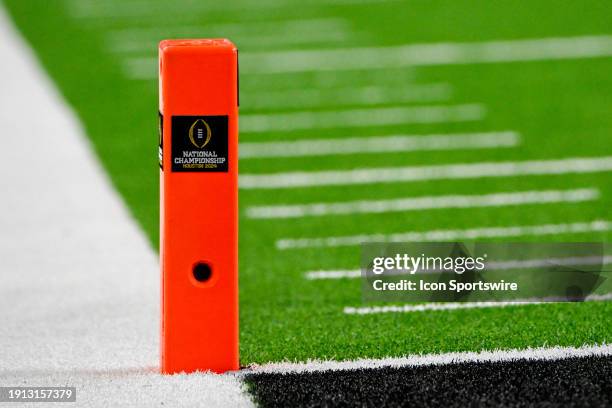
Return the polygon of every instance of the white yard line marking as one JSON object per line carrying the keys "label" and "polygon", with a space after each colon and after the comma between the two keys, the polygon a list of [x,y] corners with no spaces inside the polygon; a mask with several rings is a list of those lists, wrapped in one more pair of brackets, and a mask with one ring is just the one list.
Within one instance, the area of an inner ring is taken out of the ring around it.
{"label": "white yard line marking", "polygon": [[314,28],[312,30],[297,32],[295,31],[286,33],[261,35],[248,35],[240,36],[234,35],[230,37],[228,34],[217,36],[235,38],[236,43],[245,49],[268,49],[276,47],[280,48],[285,47],[321,44],[326,45],[334,44],[339,45],[359,37],[358,33],[347,30],[343,31],[326,31]]}
{"label": "white yard line marking", "polygon": [[612,345],[604,344],[600,345],[584,345],[580,347],[547,347],[501,350],[484,350],[477,352],[456,352],[436,354],[412,355],[401,357],[391,357],[379,359],[363,359],[348,361],[338,361],[310,360],[306,362],[282,362],[259,365],[254,364],[238,374],[242,375],[264,373],[302,373],[326,371],[372,369],[387,367],[410,367],[478,362],[497,362],[523,360],[534,360],[539,361],[558,360],[577,357],[600,356],[607,356],[612,355]]}
{"label": "white yard line marking", "polygon": [[362,127],[401,124],[420,123],[442,123],[476,121],[480,120],[485,116],[486,110],[482,104],[462,104],[455,105],[408,106],[324,111],[303,111],[287,113],[265,114],[250,114],[242,115],[240,119],[243,132],[256,132],[285,131],[305,129],[327,129],[343,127]]}
{"label": "white yard line marking", "polygon": [[[393,313],[410,313],[430,311],[442,311],[468,309],[497,308],[513,307],[549,303],[552,301],[548,300],[535,298],[533,299],[519,299],[512,301],[497,301],[469,302],[429,303],[411,305],[411,304],[396,306],[382,306],[360,307],[344,307],[343,313],[350,315],[363,315]],[[591,302],[612,300],[612,293],[602,295],[591,295],[586,298],[585,301]]]}
{"label": "white yard line marking", "polygon": [[162,376],[156,370],[159,360],[159,269],[157,255],[132,217],[99,164],[75,115],[62,99],[0,6],[0,53],[4,61],[0,66],[0,130],[0,149],[7,153],[0,162],[2,199],[0,205],[0,383],[44,386],[69,384],[77,387],[79,404],[90,406],[157,406],[166,401],[186,406],[196,401],[205,406],[253,406],[241,382],[232,377],[206,374]]}
{"label": "white yard line marking", "polygon": [[[68,11],[71,17],[77,19],[103,19],[122,18],[135,19],[147,17],[151,18],[171,15],[180,18],[186,14],[196,14],[205,17],[206,13],[225,14],[232,12],[241,12],[247,16],[256,12],[267,12],[263,17],[270,19],[269,11],[273,10],[277,15],[285,15],[292,11],[295,15],[295,4],[290,1],[278,0],[257,0],[222,2],[183,1],[161,2],[152,2],[147,0],[114,1],[82,0],[73,0],[68,2]],[[400,0],[309,0],[300,2],[300,9],[303,13],[306,8],[310,9],[333,5],[349,6],[363,4],[377,4],[383,2],[396,2]]]}
{"label": "white yard line marking", "polygon": [[133,57],[125,60],[123,64],[123,70],[126,77],[132,79],[136,79],[149,80],[158,78],[158,57]]}
{"label": "white yard line marking", "polygon": [[577,37],[545,38],[465,43],[449,43],[413,44],[397,46],[317,50],[286,51],[247,53],[241,56],[241,63],[246,73],[277,73],[334,70],[376,69],[393,68],[404,66],[424,66],[511,62],[592,58],[612,56],[612,36],[606,35]]}
{"label": "white yard line marking", "polygon": [[[550,38],[463,43],[414,44],[398,46],[294,51],[254,52],[241,54],[241,66],[244,74],[268,74],[298,72],[332,71],[367,69],[394,69],[401,67],[493,63],[594,58],[603,58],[612,56],[612,36],[602,35],[597,36]],[[126,61],[126,74],[132,79],[150,79],[156,76],[157,58],[134,58]]]}
{"label": "white yard line marking", "polygon": [[[151,39],[138,40],[134,38],[118,41],[108,38],[106,47],[110,52],[122,54],[137,54],[152,55],[156,53],[159,41],[166,38],[196,38],[205,37],[215,38],[219,37],[232,39],[237,44],[246,49],[278,48],[283,47],[306,45],[339,43],[344,42],[353,36],[357,36],[357,33],[353,33],[338,31],[331,32],[315,30],[306,32],[294,32],[290,34],[248,34],[238,35],[226,32],[217,33],[204,27],[190,31],[184,30],[184,34],[171,34],[161,35]],[[158,57],[139,56],[126,58],[127,71],[132,79],[153,79],[154,73],[151,69],[153,63]]]}
{"label": "white yard line marking", "polygon": [[240,176],[240,189],[275,189],[343,185],[353,185],[379,183],[408,182],[438,180],[473,179],[524,176],[598,173],[612,171],[612,156],[605,157],[552,159],[548,160],[517,161],[449,164],[442,165],[378,168],[368,168],[348,170],[278,173],[268,174],[244,174]]}
{"label": "white yard line marking", "polygon": [[343,18],[331,17],[325,17],[323,18],[299,18],[279,20],[245,21],[241,22],[215,23],[204,22],[196,25],[184,25],[180,24],[176,25],[135,27],[116,29],[109,31],[109,38],[119,41],[133,39],[155,39],[160,36],[168,34],[180,36],[190,33],[202,31],[225,33],[229,32],[240,35],[247,35],[259,33],[271,33],[296,31],[315,29],[320,29],[332,31],[337,30],[341,31],[347,29],[348,20]]}
{"label": "white yard line marking", "polygon": [[293,140],[284,142],[245,142],[240,144],[240,159],[275,157],[293,157],[339,155],[360,153],[389,152],[410,152],[414,151],[487,149],[515,147],[520,143],[520,135],[512,131],[501,131],[497,132],[431,134],[419,135],[401,135],[354,137],[349,138]]}
{"label": "white yard line marking", "polygon": [[393,87],[410,91],[414,87],[444,85],[453,86],[442,82],[436,83],[418,82],[415,73],[416,69],[403,67],[392,70],[370,70],[347,72],[340,75],[333,71],[320,71],[303,75],[297,80],[295,74],[277,75],[264,78],[257,76],[241,76],[240,83],[241,92],[260,95],[275,92],[289,91],[297,93],[306,90],[332,92],[336,89],[346,89],[358,86],[374,86],[388,88]]}
{"label": "white yard line marking", "polygon": [[361,278],[361,269],[348,269],[346,270],[324,270],[310,271],[305,273],[305,278],[308,280],[320,280],[349,279],[354,279]]}
{"label": "white yard line marking", "polygon": [[[401,87],[414,80],[414,69],[403,67],[399,67],[386,70],[355,71],[339,77],[335,71],[320,71],[312,73],[306,77],[301,77],[297,81],[292,73],[284,76],[276,75],[272,78],[263,79],[259,76],[248,76],[241,70],[240,86],[241,92],[255,92],[264,94],[273,89],[280,90],[292,89],[296,91],[303,90],[305,81],[311,81],[315,83],[311,86],[319,90],[325,89],[354,86],[356,84],[370,83],[379,85],[384,84],[389,84]],[[133,56],[123,59],[122,68],[126,77],[135,80],[158,80],[158,58],[150,56]],[[241,58],[247,52],[241,51]]]}
{"label": "white yard line marking", "polygon": [[450,84],[442,83],[434,84],[420,84],[385,86],[356,86],[327,89],[312,88],[306,89],[293,89],[273,91],[261,91],[244,92],[241,96],[241,108],[254,109],[274,109],[281,108],[285,109],[298,108],[304,109],[327,106],[362,106],[386,104],[397,104],[413,102],[437,102],[446,101],[451,98],[452,90]]}
{"label": "white yard line marking", "polygon": [[320,18],[318,19],[299,19],[276,21],[248,21],[241,23],[224,23],[210,24],[144,27],[129,28],[110,31],[106,37],[107,48],[112,52],[123,53],[134,53],[155,54],[157,50],[157,43],[161,40],[167,38],[176,38],[225,37],[235,39],[243,47],[249,48],[266,46],[267,47],[302,44],[326,41],[343,41],[353,35],[348,20],[336,18]]}
{"label": "white yard line marking", "polygon": [[414,242],[474,240],[484,238],[505,238],[527,236],[540,236],[564,234],[577,234],[612,231],[612,222],[605,220],[595,220],[590,222],[581,222],[556,224],[522,225],[446,230],[436,230],[387,234],[369,234],[315,238],[288,238],[277,240],[276,245],[277,249],[282,250],[305,248],[335,247],[344,246],[355,246],[365,242]]}
{"label": "white yard line marking", "polygon": [[602,257],[598,256],[570,257],[562,258],[535,259],[527,260],[513,260],[494,262],[488,262],[486,269],[489,270],[503,270],[524,269],[546,267],[553,265],[558,266],[574,266],[597,265],[607,265],[612,264],[612,256],[606,255]]}
{"label": "white yard line marking", "polygon": [[565,203],[573,203],[597,200],[600,196],[600,192],[592,187],[583,189],[510,192],[476,195],[454,195],[414,197],[384,200],[364,200],[344,202],[265,206],[251,206],[246,209],[247,218],[262,219],[295,218],[376,213],[400,212],[439,209],[458,208],[471,208],[513,206],[536,204]]}
{"label": "white yard line marking", "polygon": [[495,148],[507,148],[519,146],[520,140],[520,135],[512,131],[448,134],[410,135],[399,135],[326,139],[299,140],[280,142],[244,142],[240,144],[240,159],[257,158],[317,156],[332,155],[346,155],[360,153],[398,152],[419,151],[450,150],[484,149]]}
{"label": "white yard line marking", "polygon": [[[537,268],[544,268],[552,265],[557,266],[575,266],[598,265],[608,265],[612,264],[612,256],[586,256],[582,257],[575,257],[553,258],[519,260],[493,261],[486,263],[486,271],[499,270],[515,270]],[[326,270],[310,271],[305,273],[305,278],[308,280],[348,279],[356,279],[361,277],[361,269],[348,269],[346,270]]]}

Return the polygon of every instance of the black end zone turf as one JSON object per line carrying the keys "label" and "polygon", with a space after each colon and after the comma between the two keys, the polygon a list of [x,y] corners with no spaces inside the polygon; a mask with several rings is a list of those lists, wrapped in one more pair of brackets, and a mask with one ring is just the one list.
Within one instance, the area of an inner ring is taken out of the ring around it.
{"label": "black end zone turf", "polygon": [[433,366],[348,370],[295,374],[251,374],[246,377],[247,384],[260,407],[383,407],[464,407],[501,406],[524,407],[538,406],[545,407],[612,407],[612,357],[586,357],[549,361],[523,361],[488,363],[467,363]]}

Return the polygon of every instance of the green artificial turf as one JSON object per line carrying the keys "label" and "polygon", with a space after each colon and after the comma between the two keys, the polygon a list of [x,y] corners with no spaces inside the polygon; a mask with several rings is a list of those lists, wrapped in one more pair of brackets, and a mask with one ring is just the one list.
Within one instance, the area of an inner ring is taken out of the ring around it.
{"label": "green artificial turf", "polygon": [[[344,315],[344,306],[361,306],[360,280],[306,281],[303,273],[314,270],[359,268],[359,247],[315,248],[279,251],[274,247],[277,239],[499,226],[592,221],[610,218],[612,205],[612,173],[600,173],[398,183],[240,191],[240,291],[241,363],[318,358],[338,359],[392,356],[415,353],[610,342],[612,338],[612,303],[530,305],[517,307],[402,314]],[[182,1],[150,3],[146,11],[129,12],[134,1],[56,0],[4,0],[13,18],[78,116],[113,182],[154,246],[158,246],[157,81],[130,78],[125,71],[127,57],[156,57],[155,40],[148,49],[131,54],[113,53],[108,33],[135,28],[154,28],[160,40],[182,27],[192,27],[190,37],[225,36],[235,40],[243,56],[255,51],[392,45],[422,43],[501,40],[610,34],[610,7],[605,1],[441,1],[336,2],[308,1],[296,6],[267,7],[255,1],[227,4]],[[285,105],[257,107],[255,101],[264,99],[269,91],[372,86],[409,87],[415,84],[448,83],[452,89],[451,100],[426,104],[482,103],[488,112],[483,120],[474,122],[348,128],[340,122],[335,129],[256,133],[242,128],[241,140],[248,142],[385,135],[475,132],[511,130],[521,133],[521,145],[515,148],[453,151],[403,152],[240,160],[240,172],[244,174],[461,163],[608,156],[612,155],[612,116],[610,112],[612,58],[406,68],[386,70],[254,75],[241,65],[241,115],[287,111]],[[244,208],[253,205],[291,204],[431,195],[468,194],[591,187],[601,190],[601,199],[592,202],[491,208],[453,209],[277,220],[254,220],[244,217]],[[269,35],[270,41],[254,41],[241,25],[261,21],[281,24],[286,19],[340,19],[352,34],[345,38],[290,46],[277,44],[278,36]],[[610,233],[520,238],[535,241],[609,241]],[[309,110],[351,109],[363,106],[327,99]],[[209,26],[233,22],[236,28],[220,34]]]}

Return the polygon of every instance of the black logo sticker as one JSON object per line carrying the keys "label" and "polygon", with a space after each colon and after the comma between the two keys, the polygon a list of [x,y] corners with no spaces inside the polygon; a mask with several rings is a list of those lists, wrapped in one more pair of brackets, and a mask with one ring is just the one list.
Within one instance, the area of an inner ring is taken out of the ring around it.
{"label": "black logo sticker", "polygon": [[173,116],[171,125],[172,131],[172,172],[228,172],[228,116]]}
{"label": "black logo sticker", "polygon": [[159,114],[158,119],[158,145],[159,143],[158,154],[159,166],[163,171],[163,116],[160,111]]}

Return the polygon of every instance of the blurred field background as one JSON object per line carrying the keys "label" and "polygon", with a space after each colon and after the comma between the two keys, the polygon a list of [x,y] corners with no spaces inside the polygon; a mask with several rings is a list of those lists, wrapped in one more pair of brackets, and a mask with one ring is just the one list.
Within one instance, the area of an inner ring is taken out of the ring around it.
{"label": "blurred field background", "polygon": [[[612,10],[606,1],[442,1],[306,0],[298,3],[282,0],[197,1],[89,0],[4,0],[5,5],[70,104],[74,107],[110,177],[155,247],[158,243],[157,88],[157,41],[167,38],[228,37],[240,48],[240,204],[241,364],[289,359],[380,357],[413,353],[610,342],[612,334],[608,301],[430,312],[369,314],[349,313],[362,305],[359,279],[308,279],[310,272],[358,269],[360,240],[415,240],[494,239],[504,241],[609,241],[612,227],[612,121],[610,98],[612,91]],[[443,167],[461,163],[472,167]]]}

